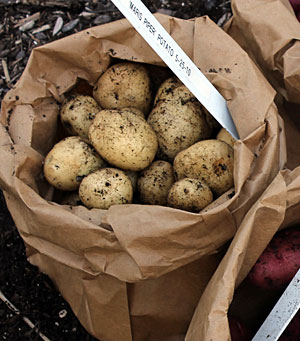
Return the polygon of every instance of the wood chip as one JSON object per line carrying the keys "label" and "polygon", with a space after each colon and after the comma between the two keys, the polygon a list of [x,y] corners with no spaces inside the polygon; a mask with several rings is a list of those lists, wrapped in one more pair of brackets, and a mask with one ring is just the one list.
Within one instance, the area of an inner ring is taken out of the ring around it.
{"label": "wood chip", "polygon": [[79,20],[78,18],[76,19],[75,19],[64,25],[62,29],[62,33],[63,31],[64,33],[67,32],[71,30],[78,24]]}
{"label": "wood chip", "polygon": [[230,19],[231,15],[231,13],[224,13],[222,17],[218,20],[217,25],[221,27]]}
{"label": "wood chip", "polygon": [[23,58],[23,57],[16,60],[11,63],[11,66],[15,66],[14,65],[19,63]]}
{"label": "wood chip", "polygon": [[78,15],[81,17],[83,17],[87,19],[91,18],[96,16],[96,13],[85,11],[84,11]]}
{"label": "wood chip", "polygon": [[31,21],[26,22],[26,23],[19,27],[19,30],[22,32],[24,32],[31,29],[31,27],[32,29],[35,23],[32,19]]}
{"label": "wood chip", "polygon": [[41,41],[37,38],[32,35],[34,34],[28,33],[32,40],[38,43],[39,44],[41,44]]}
{"label": "wood chip", "polygon": [[53,36],[57,34],[61,29],[63,25],[63,20],[61,16],[59,16],[56,21],[53,31]]}
{"label": "wood chip", "polygon": [[31,21],[35,21],[39,19],[40,17],[40,12],[37,12],[32,15],[22,19],[18,21],[19,22],[15,25],[14,26],[15,28],[21,26],[26,23]]}
{"label": "wood chip", "polygon": [[45,25],[44,25],[32,31],[32,34],[34,34],[42,32],[50,29],[52,27],[48,24],[47,24]]}
{"label": "wood chip", "polygon": [[2,65],[4,73],[5,79],[7,84],[10,84],[11,81],[7,65],[6,61],[3,58],[2,60]]}

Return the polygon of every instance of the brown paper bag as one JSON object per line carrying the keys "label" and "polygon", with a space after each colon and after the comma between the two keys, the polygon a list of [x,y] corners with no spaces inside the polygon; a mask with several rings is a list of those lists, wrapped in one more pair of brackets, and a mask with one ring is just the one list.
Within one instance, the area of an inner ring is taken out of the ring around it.
{"label": "brown paper bag", "polygon": [[290,170],[296,167],[300,164],[300,151],[295,144],[295,139],[300,137],[300,132],[299,109],[297,106],[300,102],[300,24],[288,0],[232,0],[232,6],[233,16],[229,22],[225,25],[225,31],[240,44],[243,48],[261,69],[266,77],[283,99],[277,98],[277,102],[280,107],[280,113],[284,118],[286,129],[288,133],[286,137],[287,149],[287,166]]}
{"label": "brown paper bag", "polygon": [[31,55],[25,71],[15,88],[8,93],[2,102],[0,136],[1,159],[6,161],[0,163],[0,185],[4,192],[8,207],[27,248],[29,261],[50,276],[87,330],[101,340],[182,340],[197,303],[208,281],[215,270],[223,254],[219,250],[235,235],[237,228],[246,214],[283,167],[286,159],[284,132],[274,101],[275,93],[249,57],[229,36],[206,17],[188,21],[157,15],[160,21],[172,36],[225,97],[241,138],[235,145],[234,178],[235,186],[203,211],[197,214],[159,206],[135,205],[112,206],[109,210],[89,209],[82,206],[72,207],[58,204],[54,200],[53,188],[44,181],[42,174],[43,159],[57,139],[57,118],[60,104],[66,94],[76,83],[78,79],[84,79],[92,86],[111,62],[112,57],[157,65],[165,65],[126,20],[122,20],[90,29],[35,49]]}
{"label": "brown paper bag", "polygon": [[225,24],[225,29],[245,50],[257,63],[266,77],[275,89],[289,102],[300,103],[300,24],[288,0],[231,0],[233,16],[229,22]]}
{"label": "brown paper bag", "polygon": [[280,296],[278,292],[268,292],[257,289],[243,281],[267,245],[278,230],[298,224],[300,220],[300,166],[292,171],[287,170],[280,172],[262,196],[249,211],[234,238],[227,252],[206,288],[199,302],[188,331],[186,340],[211,340],[218,341],[231,340],[230,335],[227,312],[237,317],[254,332],[258,329]]}

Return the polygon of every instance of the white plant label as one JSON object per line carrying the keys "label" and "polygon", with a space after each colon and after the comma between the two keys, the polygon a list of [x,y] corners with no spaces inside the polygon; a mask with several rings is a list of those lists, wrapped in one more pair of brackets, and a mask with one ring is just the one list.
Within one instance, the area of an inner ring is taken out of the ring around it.
{"label": "white plant label", "polygon": [[234,138],[238,139],[239,136],[227,106],[226,100],[210,82],[157,20],[140,0],[111,0],[115,5],[126,18],[173,72],[185,85],[211,114]]}
{"label": "white plant label", "polygon": [[274,307],[252,340],[253,341],[274,341],[278,340],[281,335],[300,308],[300,269],[298,271]]}

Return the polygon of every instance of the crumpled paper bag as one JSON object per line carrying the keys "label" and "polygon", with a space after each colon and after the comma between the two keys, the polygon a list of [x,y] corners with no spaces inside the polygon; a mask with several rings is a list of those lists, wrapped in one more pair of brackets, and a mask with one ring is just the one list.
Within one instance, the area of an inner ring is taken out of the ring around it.
{"label": "crumpled paper bag", "polygon": [[261,197],[249,211],[239,228],[228,250],[206,288],[196,309],[187,334],[186,340],[210,340],[219,341],[231,340],[228,319],[228,313],[239,318],[252,332],[256,332],[279,298],[278,292],[266,292],[252,286],[243,281],[267,245],[278,230],[299,224],[300,220],[300,166],[292,170],[283,170],[277,176]]}
{"label": "crumpled paper bag", "polygon": [[225,25],[225,29],[247,52],[259,66],[268,80],[276,90],[279,93],[289,102],[300,104],[300,24],[288,0],[231,0],[233,16]]}
{"label": "crumpled paper bag", "polygon": [[288,133],[286,137],[287,149],[287,168],[292,169],[296,167],[300,164],[300,150],[295,143],[295,139],[300,136],[300,121],[299,116],[300,90],[300,24],[288,0],[232,0],[231,4],[232,6],[233,16],[225,25],[224,29],[230,36],[238,42],[260,68],[267,79],[277,92],[277,97],[276,101],[280,109],[280,114],[284,118],[286,130]]}
{"label": "crumpled paper bag", "polygon": [[86,329],[100,340],[182,340],[199,299],[221,258],[226,244],[233,237],[246,214],[283,167],[286,161],[286,150],[283,125],[274,102],[275,93],[248,55],[221,29],[207,17],[187,21],[157,14],[158,19],[167,30],[226,99],[241,139],[235,145],[234,177],[235,186],[198,214],[165,207],[145,205],[124,205],[112,206],[109,210],[89,209],[82,206],[71,207],[54,202],[54,189],[45,182],[42,172],[42,164],[46,154],[57,140],[57,120],[60,103],[80,78],[92,85],[109,65],[113,57],[156,65],[165,65],[125,19],[86,30],[35,49],[21,78],[14,89],[10,90],[2,102],[1,112],[0,141],[1,158],[6,161],[0,163],[0,185],[4,192],[8,207],[27,248],[28,260],[49,275]]}

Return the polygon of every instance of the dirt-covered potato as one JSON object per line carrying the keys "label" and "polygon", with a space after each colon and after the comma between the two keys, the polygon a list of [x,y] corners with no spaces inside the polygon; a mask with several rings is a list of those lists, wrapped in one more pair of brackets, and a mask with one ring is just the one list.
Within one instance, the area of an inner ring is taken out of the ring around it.
{"label": "dirt-covered potato", "polygon": [[202,113],[206,120],[209,129],[206,139],[210,137],[212,131],[218,131],[221,127],[219,123],[215,119],[197,99],[191,91],[176,77],[171,77],[164,81],[161,85],[158,90],[156,94],[154,102],[154,107],[161,101],[172,101],[180,99],[181,103],[183,104],[187,102],[197,102],[201,109]]}
{"label": "dirt-covered potato", "polygon": [[97,154],[93,148],[79,137],[77,136],[72,136],[64,139],[57,143],[46,156],[44,164],[44,174],[47,181],[52,185],[58,189],[66,191],[73,191],[78,189],[83,177],[100,168],[105,166],[104,160]]}
{"label": "dirt-covered potato", "polygon": [[209,204],[213,201],[213,194],[209,187],[202,181],[198,179],[185,178],[175,182],[170,189],[167,200],[169,206],[180,209],[192,212],[198,212]]}
{"label": "dirt-covered potato", "polygon": [[108,69],[105,72],[98,80],[93,92],[93,96],[103,109],[121,109],[125,107],[133,107],[139,109],[145,114],[149,112],[152,100],[151,83],[146,67],[137,63],[126,62],[113,65]]}
{"label": "dirt-covered potato", "polygon": [[234,182],[233,177],[234,154],[232,148],[227,143],[214,139],[209,140],[203,140],[178,153],[174,160],[173,167],[176,179],[189,178],[199,179],[205,182],[216,195],[220,195],[232,187]]}
{"label": "dirt-covered potato", "polygon": [[221,129],[217,135],[217,139],[221,141],[225,142],[231,146],[233,148],[236,141],[234,137],[232,137],[232,136],[225,128],[221,128]]}
{"label": "dirt-covered potato", "polygon": [[[159,86],[154,101],[154,107],[159,101],[163,100],[167,100],[174,97],[174,92],[176,88],[183,85],[183,83],[176,77],[171,77],[167,79]],[[193,95],[186,87],[187,92],[187,96],[192,97],[193,97]]]}
{"label": "dirt-covered potato", "polygon": [[78,135],[84,139],[88,139],[88,131],[91,124],[97,112],[98,112],[102,109],[97,103],[93,97],[85,95],[76,95],[78,96],[73,96],[69,99],[65,101],[61,108],[60,113],[61,122],[66,130],[70,135]]}
{"label": "dirt-covered potato", "polygon": [[190,101],[184,102],[180,97],[176,100],[168,101],[159,101],[148,117],[147,121],[156,133],[161,151],[171,160],[175,157],[177,153],[200,140],[207,139],[210,135],[210,130],[207,124],[205,117],[202,112],[199,102]]}
{"label": "dirt-covered potato", "polygon": [[142,171],[139,175],[137,184],[138,189],[139,197],[142,203],[148,204],[159,205],[166,205],[167,201],[168,192],[170,188],[174,182],[173,170],[172,165],[168,162],[159,160],[152,163],[149,167]]}
{"label": "dirt-covered potato", "polygon": [[127,175],[121,170],[113,168],[104,168],[90,174],[82,180],[79,189],[79,196],[84,205],[89,208],[93,208],[108,209],[110,206],[118,204],[129,204],[132,202],[133,192],[131,181]]}
{"label": "dirt-covered potato", "polygon": [[156,134],[146,120],[134,112],[127,110],[124,111],[120,110],[101,110],[96,116],[89,130],[89,138],[92,144],[100,155],[109,163],[115,167],[127,170],[139,171],[149,166],[152,162],[157,151],[158,145]]}

